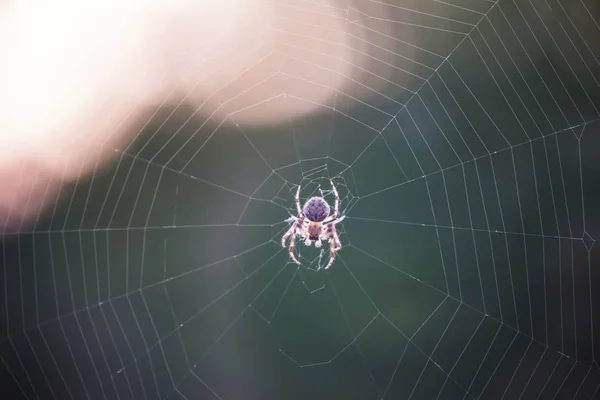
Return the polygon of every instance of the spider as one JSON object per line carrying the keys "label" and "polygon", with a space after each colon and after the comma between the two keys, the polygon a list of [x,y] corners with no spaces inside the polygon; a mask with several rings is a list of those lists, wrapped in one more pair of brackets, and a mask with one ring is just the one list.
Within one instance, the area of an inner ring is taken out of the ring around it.
{"label": "spider", "polygon": [[335,198],[333,215],[329,216],[330,210],[329,204],[321,197],[313,197],[306,201],[303,208],[301,208],[299,196],[301,187],[299,184],[295,197],[295,201],[299,217],[291,216],[292,225],[283,236],[281,241],[282,247],[286,247],[286,241],[290,236],[289,253],[291,258],[296,264],[300,264],[293,252],[296,238],[297,235],[304,239],[304,245],[309,246],[315,241],[315,247],[320,248],[323,240],[328,240],[330,245],[330,258],[328,263],[324,269],[328,269],[332,264],[335,258],[335,253],[342,247],[334,225],[344,220],[345,216],[338,218],[339,202],[339,195],[332,181],[330,181]]}

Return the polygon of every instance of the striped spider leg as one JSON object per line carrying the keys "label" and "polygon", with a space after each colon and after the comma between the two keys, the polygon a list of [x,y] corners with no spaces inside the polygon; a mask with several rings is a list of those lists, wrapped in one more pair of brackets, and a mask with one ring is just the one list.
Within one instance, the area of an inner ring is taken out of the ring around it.
{"label": "striped spider leg", "polygon": [[337,224],[344,220],[345,216],[339,218],[326,224],[327,227],[323,234],[322,233],[323,239],[328,239],[330,246],[330,258],[328,263],[325,268],[325,270],[329,269],[333,263],[335,259],[335,253],[340,250],[342,246],[337,233],[335,226]]}
{"label": "striped spider leg", "polygon": [[295,201],[297,209],[298,217],[291,216],[293,223],[292,225],[284,235],[281,241],[282,247],[285,247],[287,238],[291,236],[290,241],[289,249],[289,253],[290,257],[295,264],[300,264],[293,252],[295,244],[296,236],[299,232],[302,233],[306,230],[306,224],[305,217],[302,212],[299,199],[300,191],[300,187],[299,185],[295,197]]}

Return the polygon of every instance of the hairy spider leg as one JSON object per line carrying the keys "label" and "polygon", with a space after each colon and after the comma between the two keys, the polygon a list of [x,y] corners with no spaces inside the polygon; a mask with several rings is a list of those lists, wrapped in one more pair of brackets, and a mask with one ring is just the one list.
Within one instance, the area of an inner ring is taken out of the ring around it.
{"label": "hairy spider leg", "polygon": [[293,253],[294,248],[295,244],[296,235],[299,229],[303,227],[305,222],[304,217],[300,217],[295,220],[293,224],[282,238],[281,245],[282,243],[282,247],[285,247],[285,243],[287,238],[291,236],[289,249],[289,253],[292,260],[294,262],[297,264],[301,264],[296,258]]}
{"label": "hairy spider leg", "polygon": [[[281,244],[283,248],[284,247],[286,246],[285,243],[288,237],[293,233],[296,226],[296,223],[298,219],[296,218],[293,223],[292,225],[283,236],[281,240]],[[293,218],[295,218],[294,216]]]}
{"label": "hairy spider leg", "polygon": [[332,219],[336,219],[338,214],[339,208],[339,196],[335,186],[333,183],[333,182],[330,178],[330,183],[332,187],[332,190],[335,196],[334,211],[333,216],[332,214]]}
{"label": "hairy spider leg", "polygon": [[289,255],[293,262],[299,265],[300,265],[300,263],[296,258],[294,254],[294,248],[295,244],[296,234],[294,233],[291,238],[290,243],[289,250]]}
{"label": "hairy spider leg", "polygon": [[335,220],[334,223],[336,224],[342,221],[345,217],[346,216],[342,216],[339,220],[336,220],[337,217],[339,212],[339,195],[335,186],[332,180],[330,180],[330,183],[332,187],[332,190],[335,196],[334,209],[334,213],[323,221],[322,222],[323,224],[330,223],[330,221]]}
{"label": "hairy spider leg", "polygon": [[[331,240],[332,238],[331,232],[335,232],[335,225],[340,222],[346,217],[344,216],[334,221],[332,221],[326,222],[331,218],[329,218],[323,223],[324,228],[325,226],[327,227],[322,229],[322,232],[316,244],[316,247],[321,247],[322,243],[322,241],[327,240]],[[341,244],[339,244],[339,239],[338,241],[339,246],[341,249]]]}
{"label": "hairy spider leg", "polygon": [[341,243],[339,239],[335,225],[343,220],[346,216],[342,216],[342,217],[334,221],[327,224],[327,234],[330,246],[330,259],[327,265],[326,265],[325,269],[329,269],[333,263],[335,259],[335,253],[342,248]]}
{"label": "hairy spider leg", "polygon": [[344,220],[346,216],[341,216],[340,218],[333,220],[333,217],[329,217],[325,220],[322,223],[327,225],[332,224],[336,225],[337,224]]}
{"label": "hairy spider leg", "polygon": [[300,201],[300,197],[299,199],[301,187],[299,184],[295,197],[295,200],[299,217],[303,217]]}
{"label": "hairy spider leg", "polygon": [[336,245],[335,250],[336,251],[340,250],[342,246],[338,236],[337,232],[334,227],[333,234],[333,235],[335,242]]}
{"label": "hairy spider leg", "polygon": [[335,254],[337,250],[337,244],[334,235],[332,231],[329,241],[330,247],[330,258],[328,263],[325,268],[325,270],[329,269],[333,263],[335,259]]}
{"label": "hairy spider leg", "polygon": [[294,219],[294,221],[291,226],[288,230],[283,236],[281,240],[282,247],[286,247],[285,243],[288,237],[290,237],[292,234],[295,235],[299,227],[303,225],[304,223],[304,219],[303,217],[299,218],[295,217],[290,217]]}

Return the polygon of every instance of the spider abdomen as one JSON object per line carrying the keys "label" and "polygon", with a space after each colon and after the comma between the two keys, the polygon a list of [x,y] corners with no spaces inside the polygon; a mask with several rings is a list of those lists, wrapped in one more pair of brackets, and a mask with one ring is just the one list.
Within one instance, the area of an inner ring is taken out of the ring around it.
{"label": "spider abdomen", "polygon": [[319,197],[311,197],[305,204],[303,209],[303,213],[308,220],[315,222],[320,222],[324,220],[328,217],[330,212],[330,208],[327,202],[323,198]]}

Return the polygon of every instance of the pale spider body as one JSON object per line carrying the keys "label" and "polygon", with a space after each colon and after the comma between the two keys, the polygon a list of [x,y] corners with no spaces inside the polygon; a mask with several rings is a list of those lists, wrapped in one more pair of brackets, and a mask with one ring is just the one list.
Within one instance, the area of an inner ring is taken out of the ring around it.
{"label": "pale spider body", "polygon": [[341,222],[346,216],[338,218],[339,204],[339,195],[332,181],[330,181],[335,198],[334,209],[334,213],[330,217],[330,207],[323,197],[311,197],[301,208],[299,198],[301,186],[298,186],[295,198],[298,216],[291,216],[292,225],[282,238],[282,247],[286,247],[286,240],[290,237],[289,251],[290,257],[295,264],[300,264],[293,252],[297,235],[304,241],[304,245],[309,246],[315,241],[315,247],[320,248],[322,245],[322,241],[328,241],[330,245],[330,259],[325,269],[328,269],[332,264],[335,258],[335,253],[342,247],[336,231],[335,225]]}

